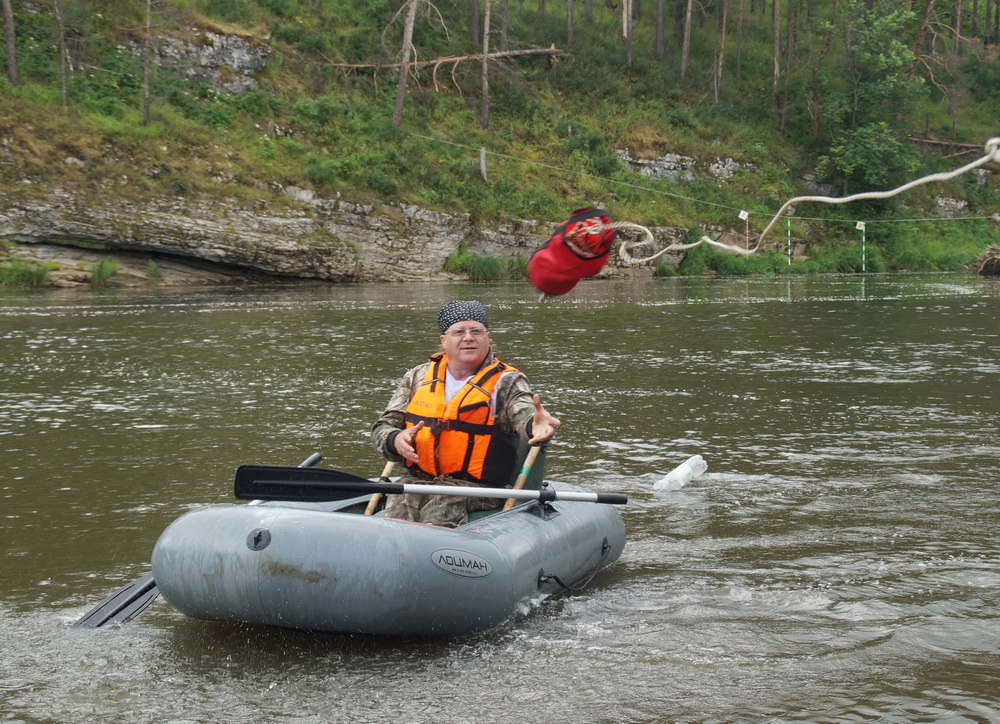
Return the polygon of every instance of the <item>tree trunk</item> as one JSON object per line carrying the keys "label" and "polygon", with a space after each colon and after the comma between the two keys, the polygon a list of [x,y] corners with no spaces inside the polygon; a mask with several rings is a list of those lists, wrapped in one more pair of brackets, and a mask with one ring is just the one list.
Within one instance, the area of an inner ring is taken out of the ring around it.
{"label": "tree trunk", "polygon": [[16,86],[20,85],[17,63],[15,42],[16,38],[12,5],[10,0],[3,0],[3,8],[5,21],[5,25],[7,53],[7,73],[8,79],[12,85]]}
{"label": "tree trunk", "polygon": [[574,40],[574,0],[567,0],[567,45],[571,45]]}
{"label": "tree trunk", "polygon": [[773,45],[773,85],[776,92],[779,86],[779,80],[781,72],[780,61],[781,54],[780,49],[780,4],[779,0],[772,0]]}
{"label": "tree trunk", "polygon": [[623,0],[624,16],[624,22],[626,30],[626,49],[627,71],[630,77],[633,69],[633,9],[633,0]]}
{"label": "tree trunk", "polygon": [[997,41],[997,38],[1000,38],[1000,0],[993,0],[993,44],[995,45]]}
{"label": "tree trunk", "polygon": [[909,71],[908,77],[911,81],[916,76],[918,67],[917,60],[923,56],[927,37],[930,31],[931,24],[933,20],[935,0],[926,0],[926,4],[923,18],[917,38],[912,50],[915,59]]}
{"label": "tree trunk", "polygon": [[737,40],[736,63],[735,75],[737,88],[741,86],[742,78],[742,59],[744,19],[744,0],[740,0],[738,25],[737,30]]}
{"label": "tree trunk", "polygon": [[656,55],[659,60],[663,60],[665,56],[665,33],[664,29],[665,5],[665,0],[657,0],[655,26],[655,49]]}
{"label": "tree trunk", "polygon": [[409,6],[407,12],[404,28],[403,42],[401,54],[400,76],[397,89],[397,93],[392,120],[392,126],[397,129],[400,127],[410,61],[412,53],[412,38],[418,0],[409,0]]}
{"label": "tree trunk", "polygon": [[480,114],[480,124],[483,129],[488,128],[489,124],[490,105],[489,98],[489,65],[488,61],[489,53],[489,39],[490,29],[492,0],[485,0],[485,6],[482,49],[483,47],[482,70],[482,90]]}
{"label": "tree trunk", "polygon": [[60,0],[53,0],[53,3],[58,35],[57,46],[59,61],[61,99],[64,113],[68,110],[67,75],[67,53],[65,29]]}
{"label": "tree trunk", "polygon": [[479,0],[470,0],[470,23],[469,28],[470,36],[470,40],[472,48],[477,48],[480,44],[479,17]]}
{"label": "tree trunk", "polygon": [[150,122],[150,94],[152,59],[152,34],[151,30],[152,6],[152,0],[146,0],[146,9],[143,44],[143,78],[142,101],[142,126],[148,126]]}
{"label": "tree trunk", "polygon": [[690,42],[693,4],[693,0],[687,0],[684,23],[680,72],[680,77],[683,81],[687,71],[690,49]]}
{"label": "tree trunk", "polygon": [[779,132],[784,136],[787,126],[787,120],[789,101],[790,80],[793,70],[793,55],[795,50],[796,40],[795,32],[797,24],[797,16],[796,3],[802,0],[787,0],[788,16],[787,20],[785,58],[783,77],[783,95],[780,115]]}
{"label": "tree trunk", "polygon": [[955,21],[955,46],[956,54],[961,58],[963,54],[963,47],[962,32],[963,0],[956,0]]}
{"label": "tree trunk", "polygon": [[500,52],[506,52],[508,49],[509,27],[509,4],[508,0],[502,0],[501,7],[501,18],[500,39],[499,48]]}
{"label": "tree trunk", "polygon": [[728,0],[722,0],[720,30],[719,48],[718,52],[714,77],[714,96],[716,104],[720,101],[720,96],[725,58],[725,53],[727,34],[727,26]]}

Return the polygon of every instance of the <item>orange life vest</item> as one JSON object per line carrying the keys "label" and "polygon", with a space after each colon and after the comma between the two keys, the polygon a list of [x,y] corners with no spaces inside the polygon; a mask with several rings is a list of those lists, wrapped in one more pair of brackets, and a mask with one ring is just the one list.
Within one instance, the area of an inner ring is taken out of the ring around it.
{"label": "orange life vest", "polygon": [[497,360],[478,371],[445,405],[445,379],[447,367],[447,354],[432,358],[424,379],[413,395],[405,411],[405,423],[407,428],[423,421],[425,426],[416,433],[415,446],[420,462],[405,461],[409,468],[433,477],[444,475],[495,487],[508,485],[514,471],[517,438],[516,434],[500,432],[495,426],[492,404],[492,394],[503,372],[517,370]]}

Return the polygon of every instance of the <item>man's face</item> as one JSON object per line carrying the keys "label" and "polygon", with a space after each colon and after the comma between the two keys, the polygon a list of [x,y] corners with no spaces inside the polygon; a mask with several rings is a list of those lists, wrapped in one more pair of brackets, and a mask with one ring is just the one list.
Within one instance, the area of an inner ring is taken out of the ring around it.
{"label": "man's face", "polygon": [[450,360],[469,366],[477,366],[485,359],[490,347],[489,332],[481,322],[469,320],[453,323],[441,336],[441,343]]}

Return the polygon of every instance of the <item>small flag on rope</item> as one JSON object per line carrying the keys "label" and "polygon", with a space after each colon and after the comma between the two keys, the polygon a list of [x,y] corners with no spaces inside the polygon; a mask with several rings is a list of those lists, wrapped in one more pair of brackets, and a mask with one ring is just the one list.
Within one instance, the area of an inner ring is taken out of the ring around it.
{"label": "small flag on rope", "polygon": [[611,226],[611,219],[605,211],[586,208],[574,211],[569,219],[558,227],[545,243],[533,253],[528,265],[528,275],[533,285],[545,295],[558,296],[567,293],[583,278],[593,276],[601,271],[608,259],[615,236],[615,231]]}

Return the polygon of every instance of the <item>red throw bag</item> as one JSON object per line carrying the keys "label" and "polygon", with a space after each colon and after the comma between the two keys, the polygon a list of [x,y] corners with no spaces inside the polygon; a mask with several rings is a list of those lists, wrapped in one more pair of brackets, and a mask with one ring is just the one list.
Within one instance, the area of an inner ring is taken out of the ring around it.
{"label": "red throw bag", "polygon": [[567,221],[560,225],[545,243],[534,252],[528,264],[528,275],[533,285],[541,292],[550,296],[557,296],[569,292],[579,280],[599,273],[608,259],[615,236],[615,229],[601,228],[612,223],[606,211],[590,209],[575,210]]}

